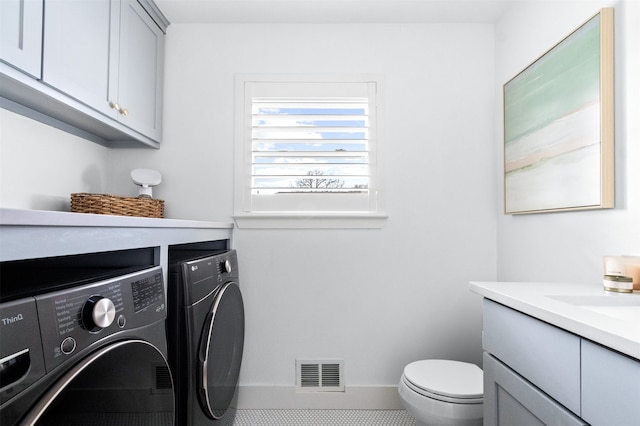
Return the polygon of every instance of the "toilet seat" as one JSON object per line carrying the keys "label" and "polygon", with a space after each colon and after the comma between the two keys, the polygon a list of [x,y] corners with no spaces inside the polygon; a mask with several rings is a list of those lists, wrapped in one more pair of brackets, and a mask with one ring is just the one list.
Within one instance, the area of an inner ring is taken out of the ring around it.
{"label": "toilet seat", "polygon": [[483,402],[483,372],[479,367],[473,364],[458,361],[432,359],[413,362],[405,367],[402,379],[410,389],[426,397],[457,404],[478,404]]}

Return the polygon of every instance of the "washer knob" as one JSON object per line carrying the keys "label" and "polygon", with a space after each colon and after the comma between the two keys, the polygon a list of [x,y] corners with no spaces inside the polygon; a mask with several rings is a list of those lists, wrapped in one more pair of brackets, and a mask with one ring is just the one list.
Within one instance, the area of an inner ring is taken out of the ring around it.
{"label": "washer knob", "polygon": [[222,272],[231,273],[232,271],[232,267],[231,263],[228,259],[220,263],[220,268]]}
{"label": "washer knob", "polygon": [[111,325],[115,318],[115,306],[110,299],[100,296],[91,296],[85,303],[82,310],[82,321],[85,328],[92,332],[96,332]]}

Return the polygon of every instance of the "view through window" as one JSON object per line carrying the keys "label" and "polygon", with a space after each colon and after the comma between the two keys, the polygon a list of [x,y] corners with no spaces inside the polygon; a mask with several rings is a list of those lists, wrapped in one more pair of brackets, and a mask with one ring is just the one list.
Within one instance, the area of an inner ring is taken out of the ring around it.
{"label": "view through window", "polygon": [[299,98],[295,99],[253,98],[252,106],[252,194],[299,193],[304,192],[327,193],[367,193],[369,188],[369,107],[367,98]]}

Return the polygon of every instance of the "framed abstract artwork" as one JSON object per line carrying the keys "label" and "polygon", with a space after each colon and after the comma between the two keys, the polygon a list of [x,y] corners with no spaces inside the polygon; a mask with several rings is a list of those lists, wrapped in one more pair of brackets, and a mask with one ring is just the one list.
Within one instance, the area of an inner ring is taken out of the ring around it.
{"label": "framed abstract artwork", "polygon": [[504,190],[506,214],[516,214],[606,208],[614,208],[614,63],[613,8],[604,8],[504,85]]}

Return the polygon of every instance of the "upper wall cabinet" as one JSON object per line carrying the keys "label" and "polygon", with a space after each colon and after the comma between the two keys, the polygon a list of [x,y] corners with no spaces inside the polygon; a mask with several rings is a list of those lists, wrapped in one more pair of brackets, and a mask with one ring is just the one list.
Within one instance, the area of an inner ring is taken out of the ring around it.
{"label": "upper wall cabinet", "polygon": [[0,87],[0,95],[5,98],[3,106],[61,128],[107,146],[136,146],[131,142],[139,142],[158,148],[161,140],[162,97],[164,58],[164,35],[168,22],[151,0],[44,0],[42,66],[40,80],[27,79],[13,62],[0,69]]}
{"label": "upper wall cabinet", "polygon": [[97,0],[89,1],[67,0],[46,0],[44,30],[45,47],[43,57],[42,81],[91,107],[158,142],[161,138],[161,112],[164,42],[164,34],[137,0]]}
{"label": "upper wall cabinet", "polygon": [[40,78],[42,45],[43,0],[0,0],[0,60],[13,64],[22,71],[36,78]]}

